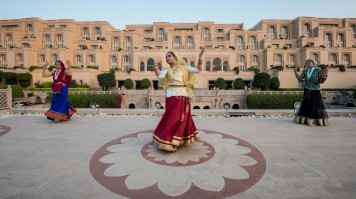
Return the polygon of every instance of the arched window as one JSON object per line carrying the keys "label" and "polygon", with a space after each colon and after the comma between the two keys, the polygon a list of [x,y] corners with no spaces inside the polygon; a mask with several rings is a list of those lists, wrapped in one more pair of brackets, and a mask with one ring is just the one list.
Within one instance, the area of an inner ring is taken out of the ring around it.
{"label": "arched window", "polygon": [[116,45],[120,43],[120,41],[118,37],[114,37],[113,41],[115,45]]}
{"label": "arched window", "polygon": [[149,58],[147,62],[147,71],[153,71],[154,60],[151,58]]}
{"label": "arched window", "polygon": [[308,37],[312,36],[310,35],[311,31],[310,24],[309,23],[305,23],[304,26],[304,34],[303,35],[307,37]]}
{"label": "arched window", "polygon": [[229,63],[226,61],[223,63],[223,71],[230,71]]}
{"label": "arched window", "polygon": [[131,37],[126,37],[126,41],[125,39],[126,43],[127,44],[132,44],[132,42]]}
{"label": "arched window", "polygon": [[275,57],[275,62],[280,63],[282,62],[282,56],[279,54],[278,53]]}
{"label": "arched window", "polygon": [[205,70],[208,71],[212,70],[211,69],[211,62],[209,61],[207,61],[205,66]]}
{"label": "arched window", "polygon": [[83,35],[89,35],[89,29],[86,27],[84,27],[83,30]]}
{"label": "arched window", "polygon": [[113,64],[117,64],[118,60],[117,56],[113,56],[111,57],[111,61]]}
{"label": "arched window", "polygon": [[8,42],[12,42],[13,40],[12,35],[10,34],[7,35],[7,40]]}
{"label": "arched window", "polygon": [[130,63],[130,57],[126,55],[125,57],[124,55],[124,63]]}
{"label": "arched window", "polygon": [[42,63],[46,61],[45,55],[41,54],[40,57],[40,62],[42,62]]}
{"label": "arched window", "polygon": [[215,58],[213,61],[214,71],[221,71],[221,62],[220,58]]}
{"label": "arched window", "polygon": [[331,53],[330,60],[330,61],[337,62],[337,55],[333,53],[332,55]]}
{"label": "arched window", "polygon": [[252,50],[256,49],[256,37],[255,36],[251,36],[250,39],[250,49]]}
{"label": "arched window", "polygon": [[350,60],[350,55],[348,54],[344,54],[343,59],[345,61],[349,62]]}
{"label": "arched window", "polygon": [[345,65],[348,66],[350,65],[350,55],[348,54],[344,54],[343,56],[343,60]]}
{"label": "arched window", "polygon": [[319,63],[319,55],[315,53],[313,53],[312,56],[312,61],[313,59],[315,63]]}
{"label": "arched window", "polygon": [[289,57],[289,62],[295,62],[296,60],[296,58],[294,54],[290,54]]}
{"label": "arched window", "polygon": [[140,71],[145,71],[145,66],[144,62],[140,62]]}
{"label": "arched window", "polygon": [[55,54],[53,54],[52,57],[52,61],[55,62],[58,60],[58,56]]}
{"label": "arched window", "polygon": [[3,54],[1,54],[0,59],[1,63],[7,62],[6,61],[6,56]]}
{"label": "arched window", "polygon": [[210,35],[210,31],[209,28],[204,28],[203,33],[205,35]]}
{"label": "arched window", "polygon": [[253,55],[252,60],[252,61],[254,64],[258,63],[258,56],[257,55]]}
{"label": "arched window", "polygon": [[50,35],[45,35],[45,42],[47,43],[51,42]]}
{"label": "arched window", "polygon": [[21,54],[17,54],[17,60],[20,62],[24,61],[23,60],[23,55]]}
{"label": "arched window", "polygon": [[82,57],[79,55],[76,56],[76,61],[77,63],[81,63],[82,61]]}
{"label": "arched window", "polygon": [[339,42],[343,42],[344,40],[344,35],[345,34],[342,33],[338,34],[338,40]]}
{"label": "arched window", "polygon": [[95,34],[97,35],[101,35],[101,29],[98,27],[96,27],[95,30]]}
{"label": "arched window", "polygon": [[190,36],[188,36],[187,41],[188,44],[193,44],[193,38]]}
{"label": "arched window", "polygon": [[250,39],[250,44],[256,44],[256,37],[255,36],[251,36]]}
{"label": "arched window", "polygon": [[237,39],[237,44],[243,44],[244,42],[244,40],[242,36],[238,36]]}
{"label": "arched window", "polygon": [[94,63],[95,61],[95,57],[93,55],[89,55],[89,62]]}
{"label": "arched window", "polygon": [[283,36],[287,36],[288,34],[288,27],[287,26],[283,26],[282,29],[282,34]]}
{"label": "arched window", "polygon": [[332,41],[332,37],[331,33],[327,33],[326,36],[326,40],[330,42]]}
{"label": "arched window", "polygon": [[356,34],[356,25],[352,24],[354,25],[351,25],[352,32],[355,34]]}
{"label": "arched window", "polygon": [[58,34],[57,36],[57,40],[59,43],[63,42],[63,38],[61,34]]}
{"label": "arched window", "polygon": [[29,33],[33,33],[34,32],[33,28],[34,27],[30,24],[27,25],[28,31]]}
{"label": "arched window", "polygon": [[163,28],[159,28],[158,34],[161,35],[165,35],[165,32]]}
{"label": "arched window", "polygon": [[241,63],[245,63],[246,61],[245,56],[241,55],[239,57],[239,62]]}
{"label": "arched window", "polygon": [[269,33],[271,34],[275,34],[275,27],[274,26],[270,26],[269,29]]}
{"label": "arched window", "polygon": [[180,37],[176,36],[175,38],[175,42],[176,44],[180,44],[181,42],[181,41]]}

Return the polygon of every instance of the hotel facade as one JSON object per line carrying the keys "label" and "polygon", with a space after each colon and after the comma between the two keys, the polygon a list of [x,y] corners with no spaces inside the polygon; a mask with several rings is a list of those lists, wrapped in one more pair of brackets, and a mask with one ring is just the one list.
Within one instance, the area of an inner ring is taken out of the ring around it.
{"label": "hotel facade", "polygon": [[[4,72],[24,73],[28,72],[32,73],[32,83],[51,81],[51,78],[41,78],[41,69],[29,71],[30,65],[42,67],[47,60],[52,66],[56,60],[71,60],[73,71],[73,79],[80,84],[86,84],[95,89],[100,89],[97,78],[98,74],[107,73],[112,69],[119,70],[114,74],[118,86],[112,90],[122,87],[124,80],[129,78],[133,80],[137,90],[143,78],[148,78],[152,83],[153,90],[158,90],[158,81],[152,68],[154,60],[160,60],[164,62],[165,53],[171,50],[175,51],[191,65],[196,65],[200,48],[204,46],[206,50],[203,59],[203,70],[198,76],[198,80],[195,86],[195,90],[212,90],[215,80],[220,77],[226,81],[229,89],[233,89],[233,83],[235,79],[242,78],[249,89],[255,74],[248,69],[255,67],[261,71],[270,73],[272,77],[278,77],[282,88],[297,88],[303,85],[294,76],[294,67],[303,67],[306,59],[312,59],[319,64],[324,64],[330,67],[328,80],[323,84],[321,88],[354,88],[356,84],[356,42],[356,18],[329,18],[299,17],[292,20],[262,20],[246,31],[243,24],[218,24],[208,21],[193,23],[180,23],[158,22],[142,25],[127,25],[125,30],[119,30],[106,21],[85,21],[79,22],[71,19],[51,20],[44,20],[37,18],[29,18],[5,20],[0,20],[0,70]],[[275,66],[282,66],[283,70],[271,69]],[[214,99],[216,108],[217,99]]]}

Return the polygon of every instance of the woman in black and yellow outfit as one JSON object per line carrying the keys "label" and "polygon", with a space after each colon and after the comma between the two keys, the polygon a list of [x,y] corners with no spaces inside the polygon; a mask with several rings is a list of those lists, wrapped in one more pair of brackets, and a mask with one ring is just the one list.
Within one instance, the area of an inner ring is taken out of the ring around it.
{"label": "woman in black and yellow outfit", "polygon": [[298,80],[304,80],[304,93],[302,102],[299,109],[294,118],[294,122],[301,124],[306,124],[310,126],[316,126],[314,125],[325,126],[329,126],[329,117],[325,108],[320,89],[320,83],[324,83],[326,81],[328,74],[328,70],[327,66],[322,69],[316,66],[313,60],[308,59],[305,64],[306,66],[300,76],[297,72],[297,68],[295,68],[295,75]]}

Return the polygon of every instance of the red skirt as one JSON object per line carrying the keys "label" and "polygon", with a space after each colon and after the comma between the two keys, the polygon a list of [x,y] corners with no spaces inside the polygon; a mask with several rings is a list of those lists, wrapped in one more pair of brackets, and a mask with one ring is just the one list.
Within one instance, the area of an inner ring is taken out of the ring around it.
{"label": "red skirt", "polygon": [[172,97],[166,98],[166,103],[165,112],[154,133],[153,137],[153,141],[160,149],[168,151],[175,151],[179,146],[192,143],[199,139],[197,129],[192,118],[191,111],[190,99],[187,97],[178,96],[180,97]]}

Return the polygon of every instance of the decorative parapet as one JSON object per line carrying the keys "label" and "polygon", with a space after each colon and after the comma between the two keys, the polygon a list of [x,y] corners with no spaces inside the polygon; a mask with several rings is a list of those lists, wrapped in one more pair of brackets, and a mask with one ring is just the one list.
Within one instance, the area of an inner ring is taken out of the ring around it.
{"label": "decorative parapet", "polygon": [[9,85],[7,89],[0,89],[0,109],[4,109],[11,108],[12,104],[12,89],[10,85]]}

